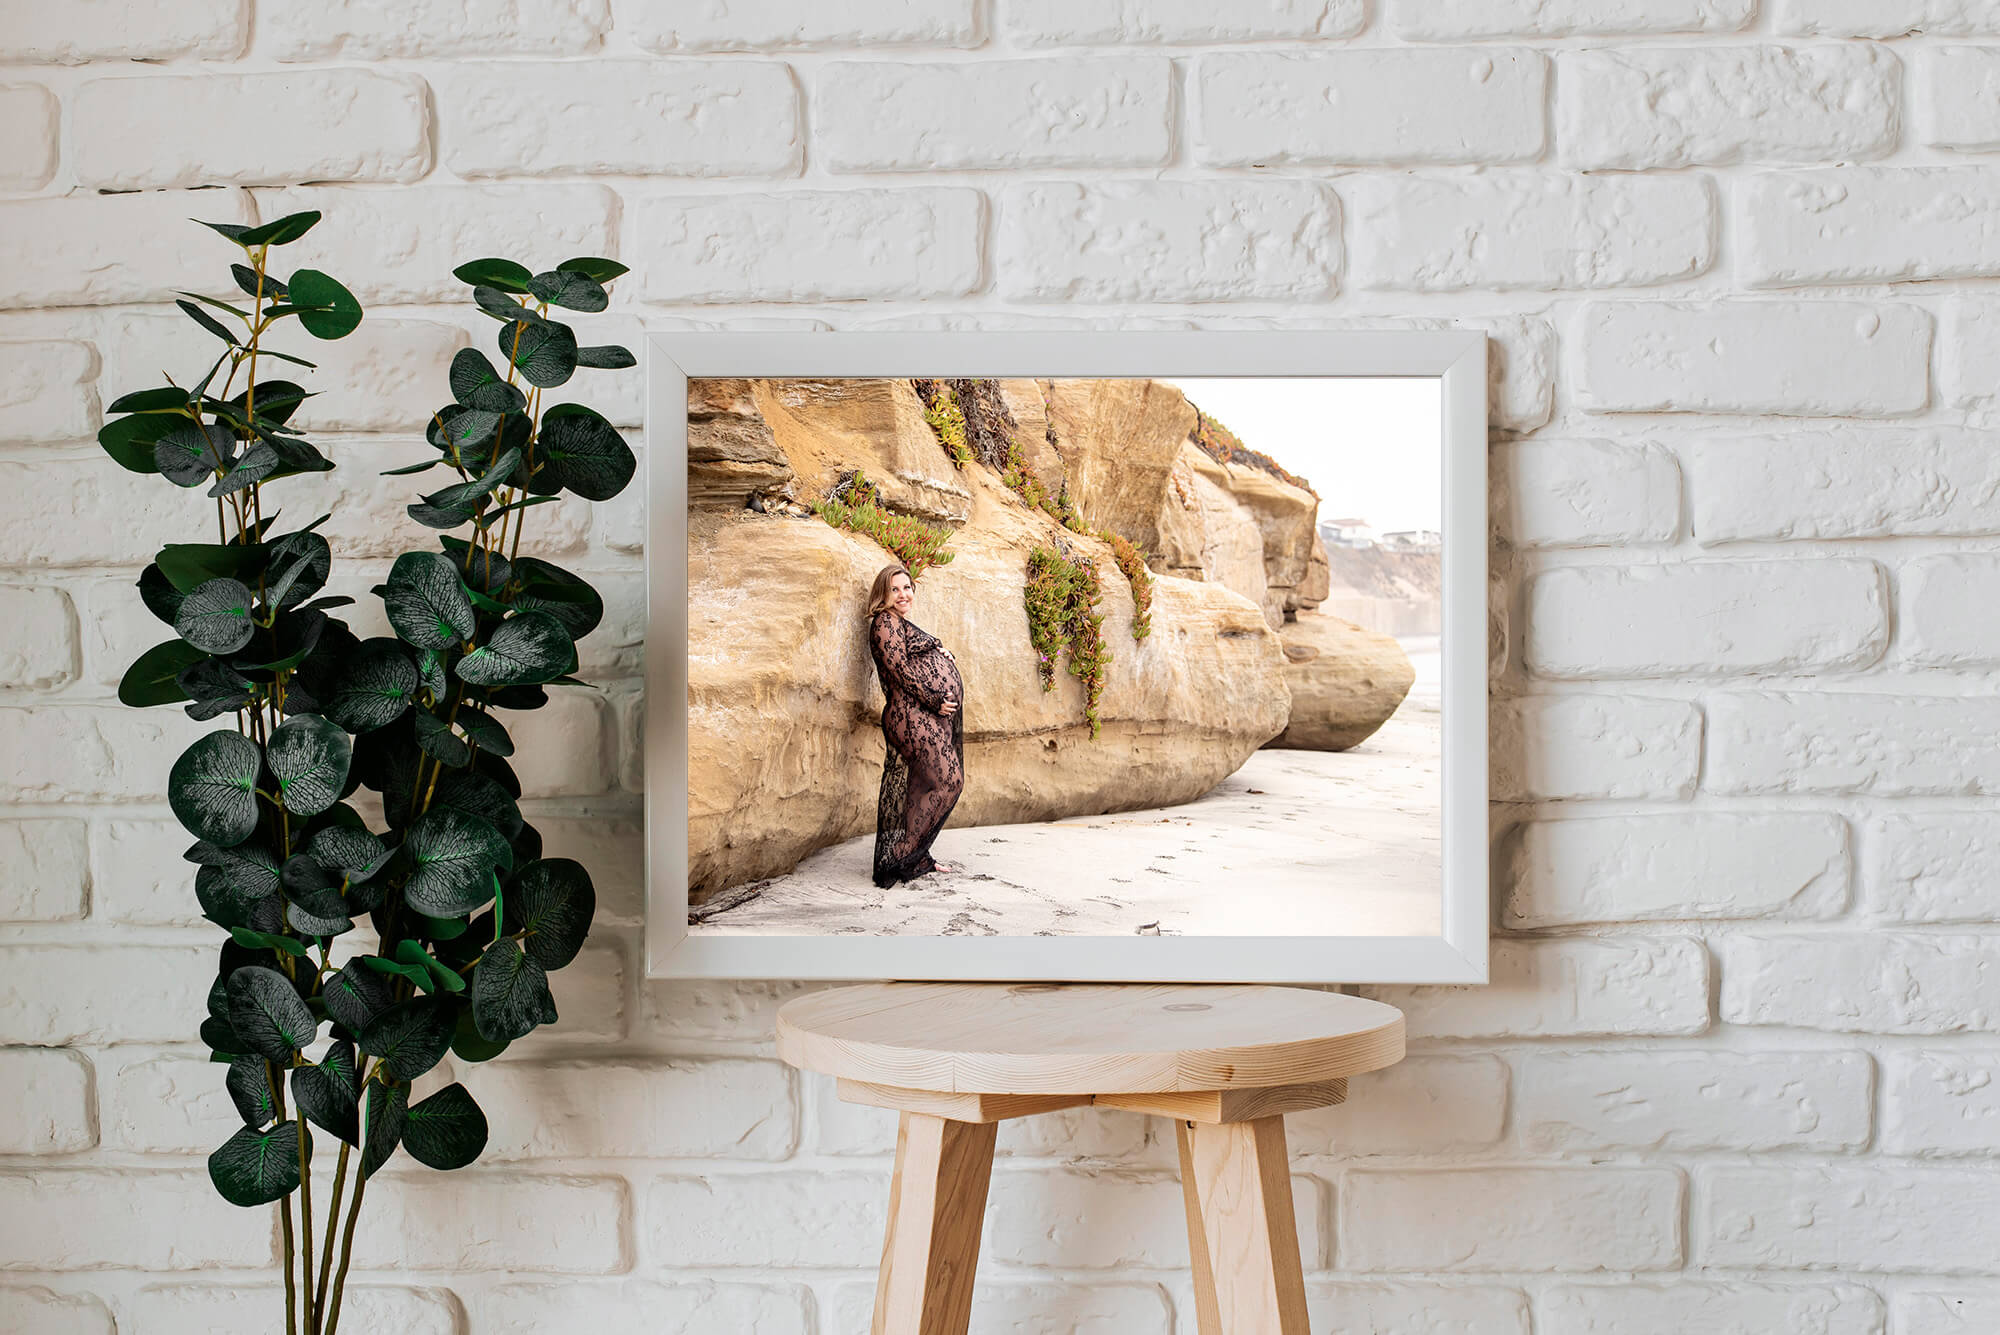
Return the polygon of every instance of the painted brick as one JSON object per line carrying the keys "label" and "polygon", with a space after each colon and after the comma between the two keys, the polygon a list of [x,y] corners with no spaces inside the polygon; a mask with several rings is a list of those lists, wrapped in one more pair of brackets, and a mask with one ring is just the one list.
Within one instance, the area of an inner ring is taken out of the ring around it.
{"label": "painted brick", "polygon": [[977,44],[979,24],[974,0],[910,0],[891,6],[864,0],[726,0],[702,6],[662,6],[643,0],[616,0],[618,30],[646,49],[665,52],[895,44],[966,46]]}
{"label": "painted brick", "polygon": [[1888,598],[1880,567],[1867,560],[1817,560],[1680,563],[1621,567],[1570,567],[1539,574],[1528,583],[1524,661],[1531,672],[1549,678],[1664,677],[1705,674],[1803,672],[1860,668],[1880,659],[1888,641]]}
{"label": "painted brick", "polygon": [[2000,92],[2000,50],[1990,47],[1932,47],[1916,53],[1915,88],[1915,115],[1918,138],[1928,146],[1967,152],[1989,152],[2000,150],[2000,105],[1995,104]]}
{"label": "painted brick", "polygon": [[93,436],[101,421],[96,383],[97,365],[91,346],[80,342],[51,340],[0,344],[0,416],[0,436],[13,443],[68,441]]}
{"label": "painted brick", "polygon": [[[996,1152],[1001,1155],[1044,1156],[1112,1161],[1138,1158],[1146,1146],[1148,1119],[1142,1114],[1095,1108],[1077,1108],[1003,1121],[999,1128]],[[891,1155],[895,1151],[898,1117],[894,1110],[841,1102],[835,1081],[817,1077],[807,1081],[814,1110],[813,1148],[819,1153],[834,1155]]]}
{"label": "painted brick", "polygon": [[1496,1286],[1449,1284],[1428,1279],[1420,1283],[1308,1283],[1306,1291],[1309,1323],[1312,1329],[1356,1335],[1445,1335],[1449,1332],[1478,1332],[1482,1335],[1530,1335],[1529,1297],[1518,1289]]}
{"label": "painted brick", "polygon": [[[407,1173],[386,1172],[372,1179],[367,1197],[369,1227],[357,1230],[352,1263],[361,1270],[472,1272],[530,1270],[553,1274],[624,1273],[631,1261],[627,1243],[628,1191],[623,1180],[602,1177],[532,1176],[495,1172],[460,1172],[447,1176],[412,1167]],[[535,1202],[530,1211],[519,1208],[523,1199]]]}
{"label": "painted brick", "polygon": [[1837,37],[1895,38],[1915,34],[1934,36],[1992,35],[2000,32],[2000,11],[1991,0],[1773,0],[1775,30],[1783,33]]}
{"label": "painted brick", "polygon": [[1678,534],[1681,508],[1679,467],[1672,453],[1652,443],[1632,445],[1601,439],[1510,442],[1494,450],[1495,513],[1501,531],[1516,548],[1629,545],[1671,542]]}
{"label": "painted brick", "polygon": [[[115,1049],[99,1054],[96,1071],[101,1135],[105,1148],[138,1153],[208,1155],[243,1124],[225,1088],[226,1067],[210,1061],[205,1049],[165,1051]],[[184,1036],[190,1036],[205,1014],[182,1016]]]}
{"label": "painted brick", "polygon": [[1709,1174],[1694,1232],[1699,1260],[1711,1266],[1958,1273],[1990,1271],[2000,1205],[2000,1184],[1989,1174],[1899,1165],[1777,1168],[1717,1168]]}
{"label": "painted brick", "polygon": [[188,219],[240,223],[254,222],[247,193],[234,190],[211,190],[198,193],[145,192],[110,196],[79,195],[0,203],[0,235],[35,238],[37,264],[7,266],[0,273],[0,308],[105,304],[170,300],[175,292],[212,281],[218,259],[219,237]]}
{"label": "painted brick", "polygon": [[1412,1038],[1570,1037],[1600,1035],[1679,1035],[1703,1033],[1709,1026],[1709,959],[1700,942],[1679,936],[1617,939],[1574,938],[1544,941],[1494,940],[1490,955],[1490,983],[1482,985],[1375,986],[1365,993],[1403,1009]]}
{"label": "painted brick", "polygon": [[1996,941],[1987,935],[1869,933],[1862,935],[1735,936],[1721,942],[1721,1016],[1732,1024],[1782,1025],[1838,1032],[1933,1034],[2000,1031],[2000,986],[1990,967]]}
{"label": "painted brick", "polygon": [[1193,76],[1198,108],[1197,157],[1213,166],[1469,163],[1519,162],[1540,157],[1546,142],[1547,58],[1533,50],[1495,47],[1462,50],[1385,48],[1304,54],[1220,53],[1200,57]]}
{"label": "painted brick", "polygon": [[661,1039],[709,1039],[769,1043],[774,1037],[776,1010],[787,1000],[819,987],[791,981],[747,981],[738,983],[684,980],[647,980],[643,987],[644,1016],[642,1022]]}
{"label": "painted brick", "polygon": [[2000,908],[1991,891],[1991,870],[2000,854],[2000,815],[1982,812],[1879,815],[1864,825],[1863,849],[1862,904],[1871,915],[1907,922],[2000,922]]}
{"label": "painted brick", "polygon": [[[175,820],[106,820],[93,824],[91,840],[91,896],[93,917],[99,920],[144,925],[193,925],[204,920],[192,887],[195,867],[181,857],[194,839]],[[159,781],[164,786],[164,770]]]}
{"label": "painted brick", "polygon": [[7,636],[0,644],[0,689],[39,690],[57,686],[74,679],[79,671],[76,616],[68,595],[58,588],[38,586],[0,585],[0,625],[7,626]]}
{"label": "painted brick", "polygon": [[551,990],[561,1018],[557,1025],[543,1027],[517,1042],[509,1051],[538,1057],[587,1040],[616,1040],[625,1037],[628,1018],[628,989],[623,951],[611,944],[598,944],[611,934],[594,930],[591,944],[569,965],[550,976]]}
{"label": "painted brick", "polygon": [[879,1264],[888,1188],[881,1174],[815,1171],[805,1173],[668,1176],[655,1179],[646,1190],[640,1248],[643,1257],[673,1267],[738,1267],[871,1268]]}
{"label": "painted brick", "polygon": [[99,1298],[85,1293],[59,1294],[43,1287],[22,1287],[0,1286],[0,1329],[43,1335],[115,1335],[114,1317]]}
{"label": "painted brick", "polygon": [[81,1055],[55,1048],[0,1048],[0,1089],[8,1090],[9,1114],[0,1124],[0,1153],[45,1156],[75,1153],[96,1146],[97,1136],[92,1110],[90,1065]]}
{"label": "painted brick", "polygon": [[[130,1335],[212,1335],[216,1332],[254,1330],[284,1310],[284,1289],[275,1285],[154,1285],[138,1293],[131,1306]],[[351,1282],[345,1289],[340,1313],[342,1325],[360,1331],[395,1331],[402,1335],[458,1335],[460,1307],[455,1296],[446,1290],[399,1288]]]}
{"label": "painted brick", "polygon": [[1729,32],[1743,29],[1756,9],[1756,0],[1591,0],[1392,0],[1389,9],[1389,27],[1399,38],[1415,41],[1441,41],[1504,37],[1560,38],[1573,36],[1640,35],[1698,32]]}
{"label": "painted brick", "polygon": [[1917,1156],[2000,1155],[2000,1069],[2000,1061],[1991,1054],[1903,1050],[1884,1054],[1882,1148],[1893,1154]]}
{"label": "painted brick", "polygon": [[[978,1281],[969,1330],[970,1335],[1171,1335],[1175,1325],[1164,1293],[1155,1286],[1035,1283],[989,1281],[983,1274]],[[831,1325],[824,1327],[825,1335],[859,1335],[870,1330],[875,1292],[874,1282],[843,1284],[836,1292]]]}
{"label": "painted brick", "polygon": [[1894,1295],[1891,1303],[1896,1335],[1978,1335],[2000,1324],[2000,1292],[1988,1288],[1903,1290]]}
{"label": "painted brick", "polygon": [[966,295],[981,285],[980,237],[985,207],[977,191],[951,190],[819,191],[648,199],[641,204],[628,243],[639,264],[648,300],[674,302],[857,300],[875,297],[918,298]]}
{"label": "painted brick", "polygon": [[1172,70],[1165,58],[1128,56],[1085,60],[1050,58],[983,60],[947,64],[838,62],[822,67],[814,91],[815,157],[834,171],[1160,165],[1171,153]]}
{"label": "painted brick", "polygon": [[1657,1331],[1700,1330],[1722,1335],[1785,1331],[1800,1335],[1883,1335],[1883,1303],[1872,1290],[1853,1284],[1777,1286],[1733,1282],[1558,1286],[1541,1294],[1537,1304],[1537,1330],[1543,1335],[1603,1335]]}
{"label": "painted brick", "polygon": [[0,755],[36,757],[32,767],[0,774],[0,799],[25,802],[157,798],[175,756],[211,727],[191,722],[176,711],[135,711],[112,704],[0,709]]}
{"label": "painted brick", "polygon": [[1868,793],[1880,795],[1950,795],[2000,792],[2000,710],[1991,699],[1855,693],[1746,693],[1715,696],[1708,703],[1710,742],[1705,784],[1720,793]]}
{"label": "painted brick", "polygon": [[[338,276],[365,305],[467,300],[471,290],[451,274],[470,256],[509,256],[540,270],[575,255],[617,256],[614,223],[618,199],[607,186],[544,184],[530,187],[423,185],[392,191],[359,191],[337,187],[263,189],[253,192],[260,218],[271,220],[301,211],[320,210],[327,220],[282,252],[287,267],[312,267]],[[582,333],[593,343],[596,320],[584,320]],[[286,13],[320,14],[316,7],[287,7]],[[335,383],[322,372],[322,384]]]}
{"label": "painted brick", "polygon": [[1367,17],[1364,0],[1273,0],[1219,11],[1196,0],[1155,0],[1142,7],[1120,0],[1012,0],[1000,10],[1001,29],[1010,40],[1027,46],[1072,43],[1204,43],[1272,39],[1323,39],[1353,36],[1364,28]]}
{"label": "painted brick", "polygon": [[[986,1255],[1001,1264],[1064,1269],[1161,1268],[1178,1270],[1187,1264],[1186,1215],[1178,1178],[1069,1171],[1046,1172],[1016,1169],[995,1172],[990,1189],[986,1231]],[[1307,1272],[1323,1265],[1323,1185],[1312,1178],[1293,1177],[1293,1201],[1302,1259]]]}
{"label": "painted brick", "polygon": [[1828,43],[1802,46],[1730,45],[1565,51],[1558,59],[1556,115],[1559,158],[1565,167],[1588,170],[1666,168],[1746,162],[1805,163],[1875,158],[1894,150],[1899,125],[1900,65],[1887,50],[1864,45]]}
{"label": "painted brick", "polygon": [[1878,282],[1995,276],[2000,269],[1990,241],[2000,224],[2000,183],[1983,167],[1852,168],[1800,173],[1769,173],[1751,177],[1737,193],[1738,277],[1749,286],[1783,287],[1825,283]]}
{"label": "painted brick", "polygon": [[[776,1063],[733,1060],[701,1061],[620,1061],[530,1063],[510,1061],[480,1065],[463,1072],[463,1082],[487,1111],[492,1130],[484,1159],[499,1161],[530,1159],[723,1157],[746,1160],[776,1160],[790,1155],[797,1136],[788,1069]],[[700,1107],[700,1117],[679,1116],[677,1109]]]}
{"label": "painted brick", "polygon": [[1514,1118],[1523,1146],[1534,1152],[1647,1151],[1852,1151],[1865,1147],[1871,1130],[1872,1068],[1866,1054],[1817,1051],[1741,1053],[1628,1050],[1623,1051],[1533,1052],[1517,1060]]}
{"label": "painted brick", "polygon": [[0,117],[10,128],[6,141],[0,145],[0,190],[26,192],[37,190],[51,181],[58,160],[59,105],[50,90],[38,84],[16,84],[0,87]]}
{"label": "painted brick", "polygon": [[418,0],[414,3],[385,0],[328,0],[314,5],[284,5],[260,11],[258,29],[263,50],[282,61],[368,60],[505,54],[578,54],[596,49],[609,22],[609,0]]}
{"label": "painted brick", "polygon": [[1976,611],[1987,596],[2000,591],[2000,558],[1988,556],[1946,555],[1918,559],[1907,564],[1901,574],[1903,652],[1908,661],[1927,666],[1976,665],[2000,661],[2000,636]]}
{"label": "painted brick", "polygon": [[1972,293],[1952,296],[1945,304],[1941,342],[1943,355],[1943,397],[1954,406],[1964,407],[1989,405],[2000,391],[2000,300]]}
{"label": "painted brick", "polygon": [[225,61],[241,54],[248,34],[249,0],[186,0],[167,8],[148,0],[70,0],[61,5],[19,7],[9,14],[5,34],[0,36],[0,59],[10,64],[52,63],[75,64],[96,60],[164,60],[186,56]]}
{"label": "painted brick", "polygon": [[598,795],[610,787],[612,746],[606,702],[597,692],[585,689],[555,690],[544,707],[533,712],[501,711],[498,715],[514,740],[518,752],[536,758],[522,776],[524,798]]}
{"label": "painted brick", "polygon": [[85,681],[115,688],[129,668],[145,650],[174,635],[173,628],[145,611],[132,575],[121,575],[102,578],[72,578],[64,584],[77,609],[83,663],[82,676]]}
{"label": "painted brick", "polygon": [[1430,291],[1601,288],[1651,285],[1699,275],[1712,265],[1715,244],[1714,191],[1706,177],[1593,177],[1504,170],[1476,177],[1357,176],[1341,181],[1342,195],[1352,213],[1353,246],[1349,266],[1354,286],[1365,289]]}
{"label": "painted brick", "polygon": [[1702,722],[1694,705],[1681,701],[1606,696],[1548,695],[1493,701],[1491,759],[1493,797],[1497,800],[1604,798],[1685,798],[1693,793],[1699,769]]}
{"label": "painted brick", "polygon": [[1505,1062],[1491,1055],[1418,1055],[1383,1070],[1351,1078],[1345,1103],[1286,1116],[1288,1144],[1293,1155],[1324,1154],[1352,1157],[1399,1154],[1429,1154],[1475,1150],[1498,1143],[1508,1104],[1509,1071]]}
{"label": "painted brick", "polygon": [[783,64],[733,61],[669,61],[600,59],[582,62],[460,63],[439,69],[434,77],[446,166],[463,177],[587,174],[698,176],[796,174],[802,154],[797,87]]}
{"label": "painted brick", "polygon": [[[295,181],[412,181],[428,172],[431,162],[425,84],[413,76],[341,69],[240,75],[208,71],[198,75],[104,78],[84,83],[73,97],[70,131],[80,184],[117,191],[225,184],[280,184]],[[240,132],[245,123],[259,126],[255,136]]]}
{"label": "painted brick", "polygon": [[91,887],[85,847],[85,826],[79,821],[48,819],[0,820],[0,922],[48,922],[73,920],[82,918]]}
{"label": "painted brick", "polygon": [[[1495,1167],[1446,1170],[1349,1170],[1336,1188],[1338,1262],[1346,1270],[1557,1271],[1639,1271],[1673,1269],[1681,1263],[1680,1223],[1684,1190],[1678,1171],[1599,1167],[1587,1169]],[[1383,1220],[1409,1220],[1409,1228],[1382,1228]]]}
{"label": "painted brick", "polygon": [[1912,536],[1970,536],[2000,533],[2000,459],[1994,452],[1995,433],[1948,427],[1864,429],[1837,427],[1692,443],[1682,457],[1689,484],[1694,537],[1705,545],[1736,541]]}
{"label": "painted brick", "polygon": [[1928,404],[1929,316],[1917,307],[1838,302],[1735,301],[1713,302],[1592,302],[1577,316],[1573,370],[1579,405],[1596,412],[1693,412],[1798,415],[1891,416],[1918,412]]}
{"label": "painted brick", "polygon": [[810,1302],[804,1290],[792,1285],[758,1285],[696,1280],[661,1283],[624,1278],[607,1283],[543,1282],[509,1284],[473,1297],[470,1303],[476,1330],[482,1335],[541,1335],[556,1330],[645,1331],[652,1335],[706,1335],[713,1331],[743,1332],[747,1335],[809,1335],[812,1329],[807,1314]]}
{"label": "painted brick", "polygon": [[0,1042],[54,1046],[78,1043],[164,1042],[189,1040],[206,1014],[206,995],[215,974],[213,949],[181,946],[47,945],[0,946]]}
{"label": "painted brick", "polygon": [[[219,1198],[203,1170],[161,1171],[126,1168],[105,1170],[71,1169],[0,1173],[0,1270],[69,1271],[133,1268],[164,1271],[262,1268],[273,1264],[275,1233],[269,1211],[236,1208]],[[113,1199],[117,1209],[104,1208]]]}
{"label": "painted brick", "polygon": [[1846,824],[1839,816],[1816,813],[1694,813],[1529,822],[1504,843],[1502,923],[1520,929],[1641,920],[1771,917],[1822,918],[1837,914],[1847,905],[1849,874]]}
{"label": "painted brick", "polygon": [[1094,187],[1060,182],[1009,186],[1002,198],[998,267],[1003,295],[1027,301],[1139,301],[1324,300],[1336,294],[1341,259],[1339,202],[1325,186],[1303,181],[1248,181],[1220,185],[1179,182],[1112,183]]}

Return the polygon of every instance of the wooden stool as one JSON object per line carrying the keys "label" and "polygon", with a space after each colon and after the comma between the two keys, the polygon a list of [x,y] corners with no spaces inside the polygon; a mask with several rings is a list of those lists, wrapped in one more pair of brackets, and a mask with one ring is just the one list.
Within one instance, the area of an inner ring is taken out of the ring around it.
{"label": "wooden stool", "polygon": [[1389,1005],[1325,992],[1270,986],[897,983],[850,987],[810,994],[787,1003],[777,1015],[778,1054],[795,1067],[836,1076],[841,1099],[900,1111],[896,1162],[872,1328],[873,1335],[965,1335],[999,1120],[1091,1104],[1175,1118],[1200,1335],[1309,1335],[1282,1114],[1341,1102],[1348,1076],[1391,1066],[1404,1055],[1403,1016]]}

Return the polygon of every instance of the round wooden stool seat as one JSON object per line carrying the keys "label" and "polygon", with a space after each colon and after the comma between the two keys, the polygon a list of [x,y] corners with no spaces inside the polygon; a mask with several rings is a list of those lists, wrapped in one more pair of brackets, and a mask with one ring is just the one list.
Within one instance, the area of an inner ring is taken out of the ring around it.
{"label": "round wooden stool seat", "polygon": [[1389,1005],[1325,992],[1272,986],[898,983],[848,987],[802,996],[781,1007],[777,1019],[779,1056],[796,1067],[836,1077],[842,1100],[896,1109],[902,1114],[872,1335],[965,1335],[997,1127],[999,1120],[1091,1104],[1173,1117],[1181,1164],[1199,1335],[1308,1335],[1282,1114],[1340,1103],[1349,1077],[1392,1065],[1404,1055],[1403,1016]]}

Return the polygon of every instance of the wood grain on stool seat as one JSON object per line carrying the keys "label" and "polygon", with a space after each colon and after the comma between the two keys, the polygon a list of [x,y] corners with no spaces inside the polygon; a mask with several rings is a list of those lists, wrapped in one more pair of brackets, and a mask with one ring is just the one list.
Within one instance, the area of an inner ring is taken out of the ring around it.
{"label": "wood grain on stool seat", "polygon": [[1382,1003],[1310,989],[1243,985],[930,984],[898,983],[839,988],[794,999],[781,1008],[777,1020],[779,1056],[793,1066],[871,1085],[955,1093],[1109,1095],[1204,1091],[1325,1083],[1392,1065],[1404,1055],[1402,1012]]}

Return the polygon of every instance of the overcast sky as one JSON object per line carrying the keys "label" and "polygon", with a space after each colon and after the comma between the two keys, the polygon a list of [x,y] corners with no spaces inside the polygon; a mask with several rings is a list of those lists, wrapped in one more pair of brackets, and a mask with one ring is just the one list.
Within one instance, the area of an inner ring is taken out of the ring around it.
{"label": "overcast sky", "polygon": [[1321,497],[1320,520],[1361,517],[1383,531],[1441,528],[1441,379],[1436,377],[1246,377],[1171,380],[1202,411],[1222,422],[1244,442],[1310,482]]}

